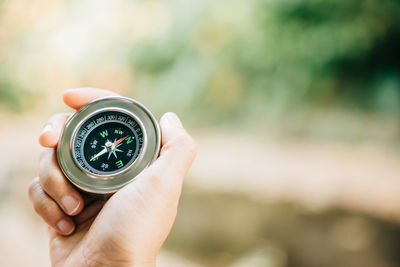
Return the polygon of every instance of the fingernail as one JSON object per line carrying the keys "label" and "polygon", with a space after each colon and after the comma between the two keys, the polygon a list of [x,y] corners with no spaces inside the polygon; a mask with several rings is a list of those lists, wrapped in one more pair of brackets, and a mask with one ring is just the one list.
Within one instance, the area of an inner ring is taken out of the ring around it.
{"label": "fingernail", "polygon": [[61,202],[65,211],[70,215],[74,214],[78,209],[80,204],[78,200],[75,198],[71,196],[64,196],[63,198],[62,196]]}
{"label": "fingernail", "polygon": [[44,133],[52,131],[52,127],[53,128],[51,124],[46,124],[42,131],[42,134],[44,134]]}
{"label": "fingernail", "polygon": [[58,229],[63,233],[65,234],[69,234],[73,232],[74,228],[74,225],[69,221],[65,219],[61,219],[57,224]]}
{"label": "fingernail", "polygon": [[165,114],[165,116],[168,122],[174,125],[179,127],[183,127],[183,126],[179,118],[176,114],[172,112],[169,112]]}

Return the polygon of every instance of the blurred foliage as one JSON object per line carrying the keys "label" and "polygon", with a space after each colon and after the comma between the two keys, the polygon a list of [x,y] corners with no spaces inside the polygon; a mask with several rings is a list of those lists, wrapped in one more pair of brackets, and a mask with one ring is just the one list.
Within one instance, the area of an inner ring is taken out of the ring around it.
{"label": "blurred foliage", "polygon": [[[305,106],[326,108],[345,107],[371,111],[399,113],[400,106],[400,0],[233,0],[228,3],[223,0],[186,1],[182,0],[164,1],[98,1],[95,6],[89,1],[55,1],[41,0],[41,5],[0,0],[0,35],[2,42],[0,49],[0,65],[5,69],[0,76],[0,102],[22,106],[24,93],[30,91],[37,95],[43,94],[42,88],[61,89],[65,86],[77,86],[93,85],[101,87],[112,87],[113,80],[123,77],[120,84],[114,81],[115,86],[132,90],[131,95],[147,103],[158,113],[171,109],[202,119],[207,116],[209,122],[263,116],[273,113],[282,116],[285,111]],[[115,71],[115,76],[105,76],[109,71]],[[132,79],[125,78],[127,72]]]}
{"label": "blurred foliage", "polygon": [[202,115],[209,114],[211,119],[235,117],[245,112],[260,115],[260,111],[268,107],[280,111],[301,105],[333,106],[342,105],[352,108],[356,107],[368,110],[399,112],[400,106],[400,1],[396,0],[259,0],[237,1],[209,1],[189,19],[178,12],[174,14],[175,23],[167,40],[142,42],[138,47],[134,47],[132,60],[135,69],[139,74],[137,78],[140,85],[164,95],[172,105],[187,103],[183,107],[199,111]]}
{"label": "blurred foliage", "polygon": [[14,111],[18,112],[23,110],[23,103],[27,96],[25,91],[24,93],[20,88],[15,87],[13,83],[8,81],[5,79],[0,79],[0,101],[6,104],[8,108]]}
{"label": "blurred foliage", "polygon": [[231,266],[316,267],[346,267],[359,266],[370,267],[383,266],[387,267],[399,265],[400,232],[397,223],[389,222],[360,213],[350,212],[340,208],[318,211],[312,211],[295,204],[258,201],[245,196],[196,191],[185,189],[180,206],[180,210],[172,232],[166,242],[166,247],[190,259],[195,259],[206,266]]}

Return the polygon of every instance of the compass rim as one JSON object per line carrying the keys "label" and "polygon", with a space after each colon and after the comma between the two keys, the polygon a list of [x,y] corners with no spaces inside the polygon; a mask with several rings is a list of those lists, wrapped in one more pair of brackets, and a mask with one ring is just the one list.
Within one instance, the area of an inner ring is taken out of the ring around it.
{"label": "compass rim", "polygon": [[[157,121],[151,112],[141,103],[131,98],[119,96],[113,96],[109,97],[102,97],[91,102],[80,109],[67,120],[65,127],[57,148],[57,156],[59,164],[65,176],[70,182],[83,191],[96,194],[107,194],[115,192],[136,179],[136,177],[156,159],[160,151],[161,137],[160,129]],[[72,145],[77,133],[82,125],[92,117],[104,111],[99,111],[105,108],[109,110],[114,108],[126,111],[128,111],[128,116],[134,115],[133,118],[141,127],[143,134],[143,144],[138,156],[130,165],[120,173],[109,175],[98,175],[87,172],[82,172],[82,167],[75,161]],[[104,179],[104,177],[111,177],[115,176],[110,179]]]}

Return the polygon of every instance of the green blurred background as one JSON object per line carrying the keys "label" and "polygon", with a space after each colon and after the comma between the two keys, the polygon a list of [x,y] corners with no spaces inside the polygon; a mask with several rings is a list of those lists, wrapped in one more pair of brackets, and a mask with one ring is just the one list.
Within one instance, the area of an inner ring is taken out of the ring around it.
{"label": "green blurred background", "polygon": [[336,266],[347,267],[400,266],[400,120],[400,0],[201,0],[197,1],[59,0],[0,0],[0,143],[3,148],[0,158],[0,254],[5,266],[48,266],[45,228],[28,203],[25,189],[37,172],[37,159],[41,149],[37,143],[41,128],[51,113],[69,111],[61,101],[63,89],[88,86],[110,89],[141,101],[159,117],[166,111],[176,111],[200,144],[199,156],[187,178],[177,222],[160,255],[159,266],[304,267]]}

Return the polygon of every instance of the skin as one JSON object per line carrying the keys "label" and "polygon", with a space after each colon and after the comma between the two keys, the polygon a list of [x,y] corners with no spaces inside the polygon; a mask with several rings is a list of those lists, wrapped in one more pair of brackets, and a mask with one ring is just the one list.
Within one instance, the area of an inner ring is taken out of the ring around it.
{"label": "skin", "polygon": [[[83,194],[75,189],[67,180],[60,169],[56,157],[56,148],[66,120],[70,114],[56,114],[50,118],[39,138],[40,144],[45,148],[40,157],[39,176],[34,179],[29,187],[29,196],[34,209],[48,225],[51,266],[132,266],[151,267],[156,266],[156,257],[158,252],[170,231],[176,216],[183,180],[196,155],[197,146],[193,138],[186,132],[177,116],[173,113],[166,113],[161,117],[160,124],[162,135],[161,151],[157,160],[137,177],[135,181],[121,189],[105,202]],[[116,94],[110,91],[93,88],[80,88],[68,90],[64,94],[63,99],[65,104],[77,110],[97,98]]]}

